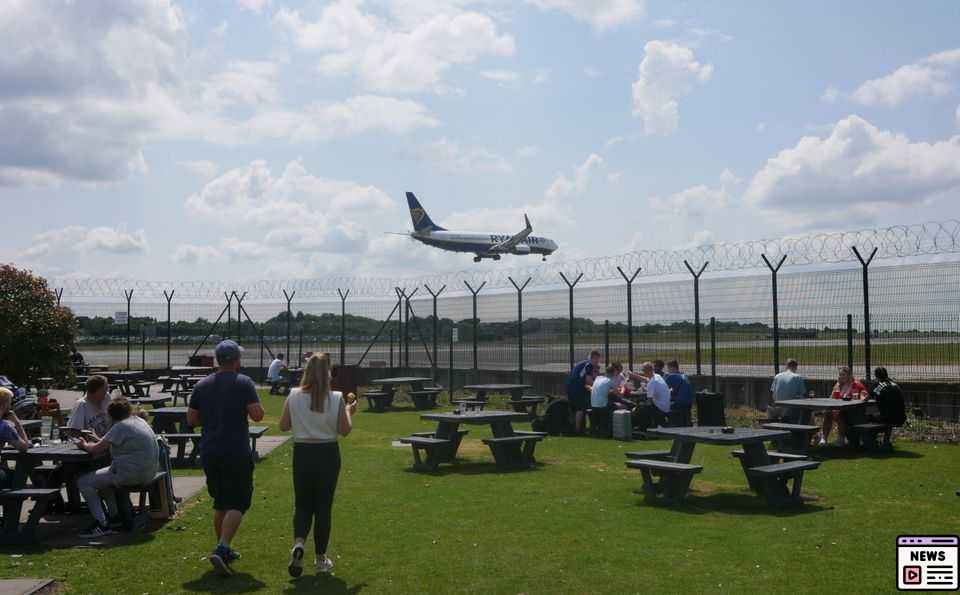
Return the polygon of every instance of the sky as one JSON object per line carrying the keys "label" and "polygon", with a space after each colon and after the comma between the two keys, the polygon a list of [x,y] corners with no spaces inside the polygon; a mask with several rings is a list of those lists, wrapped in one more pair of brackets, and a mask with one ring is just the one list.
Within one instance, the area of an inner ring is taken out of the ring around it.
{"label": "sky", "polygon": [[[54,277],[248,281],[345,275],[393,277],[500,265],[421,246],[396,233],[411,228],[403,192],[414,191],[436,223],[456,230],[516,233],[529,213],[535,232],[559,242],[558,260],[742,240],[960,218],[960,2],[678,2],[631,0],[350,0],[291,2],[280,0],[0,0],[0,202],[4,215],[0,259]],[[534,257],[506,257],[514,265]]]}

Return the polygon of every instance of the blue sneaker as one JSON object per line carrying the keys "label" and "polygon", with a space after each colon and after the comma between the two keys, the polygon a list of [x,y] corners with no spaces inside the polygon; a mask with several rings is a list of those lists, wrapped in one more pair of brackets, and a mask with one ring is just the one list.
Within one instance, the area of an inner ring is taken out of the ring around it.
{"label": "blue sneaker", "polygon": [[209,558],[212,565],[220,576],[231,576],[234,571],[230,568],[230,564],[234,558],[232,557],[230,548],[219,543],[217,547]]}

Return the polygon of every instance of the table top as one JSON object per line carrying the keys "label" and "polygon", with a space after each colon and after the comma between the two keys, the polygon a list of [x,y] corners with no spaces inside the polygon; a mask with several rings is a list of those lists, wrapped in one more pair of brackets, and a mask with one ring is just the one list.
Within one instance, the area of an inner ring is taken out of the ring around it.
{"label": "table top", "polygon": [[214,367],[200,366],[174,366],[169,369],[174,372],[212,372],[214,369]]}
{"label": "table top", "polygon": [[186,416],[188,407],[179,406],[181,407],[164,407],[148,410],[145,412],[149,415],[181,415]]}
{"label": "table top", "polygon": [[127,400],[132,404],[149,404],[163,402],[168,401],[172,399],[172,395],[168,394],[161,394],[163,395],[158,395],[143,397],[135,397]]}
{"label": "table top", "polygon": [[372,384],[400,384],[422,382],[432,381],[432,378],[426,377],[394,377],[392,378],[383,378],[369,381]]}
{"label": "table top", "polygon": [[90,371],[105,371],[109,370],[109,366],[101,364],[84,364],[78,367],[83,367]]}
{"label": "table top", "polygon": [[506,391],[527,389],[532,388],[532,385],[526,384],[480,384],[476,385],[467,385],[462,388],[466,390],[495,392],[493,391]]}
{"label": "table top", "polygon": [[5,458],[11,458],[13,459],[31,457],[41,458],[51,460],[71,460],[75,461],[94,460],[94,456],[80,449],[77,445],[70,443],[62,443],[31,447],[25,453],[13,448],[4,448],[0,453]]}
{"label": "table top", "polygon": [[864,400],[854,399],[849,401],[845,401],[841,399],[825,398],[804,398],[785,400],[776,402],[776,406],[799,408],[815,410],[828,409],[838,409],[851,408],[865,406],[868,402]]}
{"label": "table top", "polygon": [[721,445],[732,445],[759,442],[789,437],[790,433],[788,431],[741,427],[734,428],[734,432],[730,434],[723,434],[720,426],[699,426],[701,427],[658,428],[646,430],[646,433],[661,437],[690,442]]}
{"label": "table top", "polygon": [[144,375],[144,371],[122,371],[117,370],[113,371],[105,371],[101,373],[109,378],[134,378],[139,377]]}
{"label": "table top", "polygon": [[484,424],[503,421],[524,421],[529,420],[529,416],[525,413],[521,413],[509,411],[480,411],[478,412],[461,414],[449,413],[430,413],[421,415],[421,419],[428,421],[444,422],[451,423]]}

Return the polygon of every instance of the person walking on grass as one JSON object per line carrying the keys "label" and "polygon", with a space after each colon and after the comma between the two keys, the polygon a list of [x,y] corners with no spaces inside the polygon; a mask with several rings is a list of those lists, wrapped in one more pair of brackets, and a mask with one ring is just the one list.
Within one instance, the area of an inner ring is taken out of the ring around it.
{"label": "person walking on grass", "polygon": [[222,575],[232,575],[231,563],[240,558],[240,554],[231,548],[231,542],[239,528],[244,514],[250,508],[253,491],[253,472],[254,464],[250,446],[248,418],[258,423],[263,419],[264,413],[253,380],[239,372],[242,348],[233,340],[224,340],[214,348],[219,371],[200,381],[194,388],[187,413],[187,423],[192,427],[203,426],[200,443],[202,464],[209,493],[213,501],[215,532],[218,542],[209,559],[216,570]]}
{"label": "person walking on grass", "polygon": [[295,507],[293,520],[294,538],[288,569],[290,576],[299,577],[303,571],[304,544],[313,524],[315,552],[315,565],[317,573],[329,573],[333,567],[333,561],[326,555],[331,529],[331,512],[341,464],[338,436],[347,436],[352,430],[352,418],[357,409],[356,399],[344,398],[341,392],[331,390],[331,366],[329,354],[313,354],[307,362],[299,388],[293,388],[285,401],[279,425],[282,431],[293,431],[294,448],[293,459],[293,478]]}

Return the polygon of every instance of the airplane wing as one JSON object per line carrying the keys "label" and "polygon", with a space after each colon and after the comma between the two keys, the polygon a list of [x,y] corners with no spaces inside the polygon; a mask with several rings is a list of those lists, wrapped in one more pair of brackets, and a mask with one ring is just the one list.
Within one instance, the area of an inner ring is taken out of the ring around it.
{"label": "airplane wing", "polygon": [[532,233],[533,229],[528,217],[524,213],[525,225],[526,223],[525,229],[515,235],[504,241],[494,245],[489,250],[490,253],[510,252],[515,247],[524,240]]}

